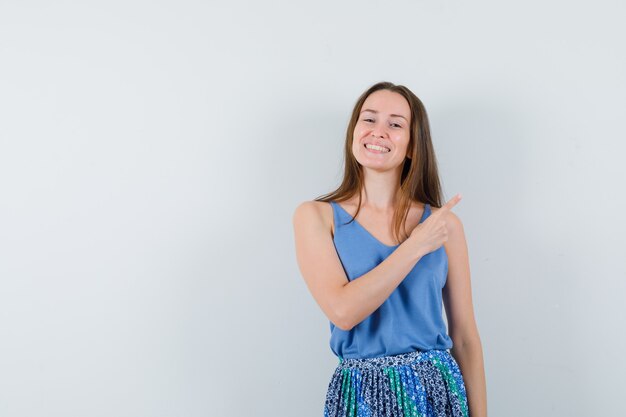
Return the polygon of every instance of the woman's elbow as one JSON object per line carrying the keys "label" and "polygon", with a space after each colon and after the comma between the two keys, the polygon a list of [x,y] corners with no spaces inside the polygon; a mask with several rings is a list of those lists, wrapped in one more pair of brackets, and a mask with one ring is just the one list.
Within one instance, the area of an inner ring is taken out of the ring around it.
{"label": "woman's elbow", "polygon": [[344,309],[337,309],[335,312],[335,318],[333,322],[336,326],[345,331],[349,331],[355,326],[354,322]]}

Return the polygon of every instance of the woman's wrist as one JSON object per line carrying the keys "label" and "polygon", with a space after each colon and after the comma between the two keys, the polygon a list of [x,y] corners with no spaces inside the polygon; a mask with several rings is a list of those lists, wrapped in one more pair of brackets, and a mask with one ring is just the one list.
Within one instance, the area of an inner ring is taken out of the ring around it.
{"label": "woman's wrist", "polygon": [[398,249],[402,250],[407,257],[412,261],[416,263],[425,255],[424,250],[422,246],[416,246],[414,242],[409,238],[400,245]]}

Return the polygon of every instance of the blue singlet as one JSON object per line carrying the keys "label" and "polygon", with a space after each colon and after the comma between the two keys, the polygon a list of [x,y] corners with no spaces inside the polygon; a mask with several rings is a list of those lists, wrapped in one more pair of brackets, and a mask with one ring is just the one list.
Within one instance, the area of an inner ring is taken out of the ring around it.
{"label": "blue singlet", "polygon": [[[452,341],[448,334],[442,314],[442,289],[446,282],[448,267],[448,260],[443,244],[440,248],[422,257],[404,279],[379,308],[349,331],[342,330],[330,322],[331,337],[330,346],[334,354],[340,358],[366,358],[392,355],[420,350],[441,349],[448,349],[452,347]],[[329,202],[333,208],[335,230],[333,239],[335,247],[347,276],[351,282],[374,268],[393,252],[400,245],[390,246],[382,243],[356,221],[346,224],[352,217],[342,206],[335,202]],[[420,221],[421,224],[431,213],[430,204],[425,204],[424,213]]]}

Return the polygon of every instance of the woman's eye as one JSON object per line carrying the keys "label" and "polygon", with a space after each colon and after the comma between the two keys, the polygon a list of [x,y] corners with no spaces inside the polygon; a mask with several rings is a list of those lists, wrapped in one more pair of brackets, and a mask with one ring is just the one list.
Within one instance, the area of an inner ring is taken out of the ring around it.
{"label": "woman's eye", "polygon": [[[367,118],[362,120],[365,122],[374,122],[374,120],[370,118]],[[401,124],[395,123],[390,124],[394,127],[402,128],[401,127],[403,126],[399,125]]]}

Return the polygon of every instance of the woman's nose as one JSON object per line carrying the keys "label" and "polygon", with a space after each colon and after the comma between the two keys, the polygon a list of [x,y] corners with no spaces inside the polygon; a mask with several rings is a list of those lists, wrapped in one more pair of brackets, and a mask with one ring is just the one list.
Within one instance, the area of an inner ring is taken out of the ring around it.
{"label": "woman's nose", "polygon": [[382,129],[378,127],[374,127],[372,131],[372,136],[377,137],[383,137],[384,135],[384,133]]}
{"label": "woman's nose", "polygon": [[382,137],[384,134],[384,126],[380,126],[382,125],[378,123],[376,123],[372,126],[372,130],[371,135],[375,137]]}

